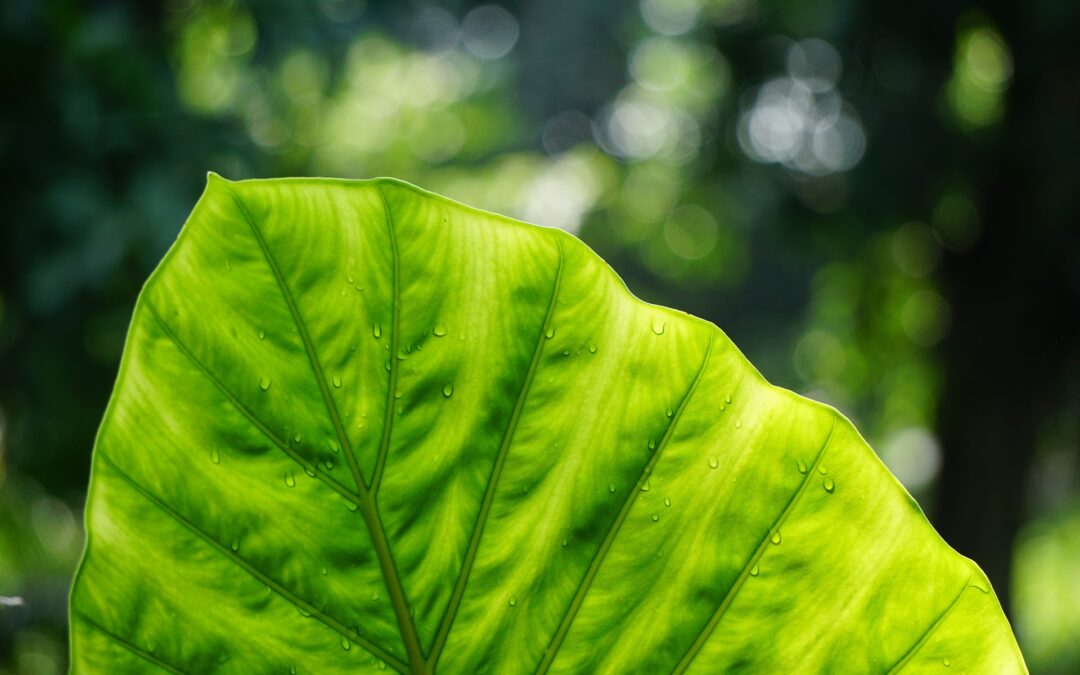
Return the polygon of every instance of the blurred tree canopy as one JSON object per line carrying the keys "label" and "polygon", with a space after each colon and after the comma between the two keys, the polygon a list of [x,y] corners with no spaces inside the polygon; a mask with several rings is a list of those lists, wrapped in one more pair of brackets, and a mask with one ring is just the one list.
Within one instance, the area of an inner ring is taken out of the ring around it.
{"label": "blurred tree canopy", "polygon": [[1032,670],[1062,674],[1080,670],[1080,250],[1080,5],[1054,1],[859,3],[848,0],[523,0],[519,2],[176,0],[158,3],[9,0],[0,7],[0,71],[6,97],[0,112],[4,221],[0,229],[0,673],[59,673],[66,668],[66,594],[82,543],[81,511],[93,437],[113,382],[135,294],[178,232],[210,169],[233,179],[290,175],[396,176],[477,206],[576,233],[611,263],[637,295],[708,318],[726,330],[770,380],[838,407],[853,419],[954,548],[980,562],[1006,603]]}

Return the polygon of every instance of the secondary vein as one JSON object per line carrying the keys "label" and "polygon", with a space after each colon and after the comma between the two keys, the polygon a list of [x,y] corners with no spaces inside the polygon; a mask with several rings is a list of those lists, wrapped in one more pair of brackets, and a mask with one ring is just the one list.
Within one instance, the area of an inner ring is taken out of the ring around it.
{"label": "secondary vein", "polygon": [[186,345],[164,320],[153,304],[148,298],[142,299],[148,310],[166,335],[186,358],[216,387],[243,416],[276,446],[292,459],[302,466],[309,475],[313,474],[321,481],[347,500],[359,506],[360,497],[324,471],[317,463],[312,462],[301,455],[285,441],[280,438],[232,393],[225,384],[210,371]]}
{"label": "secondary vein", "polygon": [[137,646],[129,640],[105,628],[85,613],[80,611],[73,612],[89,626],[133,654],[165,671],[178,675],[186,675],[186,672],[167,663],[152,653]]}
{"label": "secondary vein", "polygon": [[543,347],[547,340],[546,334],[552,322],[560,291],[564,260],[561,243],[556,240],[559,256],[558,265],[547,310],[529,366],[495,459],[462,566],[450,600],[439,627],[429,660],[434,666],[441,655],[464,594],[477,553],[485,525],[493,503],[496,490],[509,449],[543,353]]}
{"label": "secondary vein", "polygon": [[812,464],[807,470],[801,483],[773,524],[765,533],[755,551],[743,566],[739,575],[712,616],[673,671],[672,675],[679,675],[687,669],[713,632],[745,583],[752,570],[767,549],[773,536],[778,533],[789,515],[794,509],[800,497],[804,493],[824,455],[836,425],[836,417],[833,416],[829,430]]}
{"label": "secondary vein", "polygon": [[679,405],[655,451],[643,469],[636,483],[632,488],[593,559],[576,593],[548,647],[542,660],[535,671],[536,675],[542,675],[548,671],[554,661],[585,598],[605,558],[628,515],[642,487],[649,478],[674,432],[677,424],[681,418],[706,369],[713,346],[713,340],[711,336],[701,364],[695,377]]}
{"label": "secondary vein", "polygon": [[381,186],[375,184],[376,189],[384,206],[392,256],[392,306],[391,310],[389,375],[382,434],[370,490],[377,495],[383,474],[389,448],[393,422],[393,409],[397,386],[400,313],[400,291],[399,268],[400,264],[392,213]]}
{"label": "secondary vein", "polygon": [[[226,187],[246,220],[280,289],[299,332],[328,413],[345,456],[361,499],[359,511],[371,538],[411,668],[414,673],[427,673],[427,668],[405,594],[381,519],[374,493],[368,489],[341,421],[306,325],[278,264],[260,230],[241,199],[232,189]],[[391,368],[395,368],[396,352],[391,359]],[[398,331],[392,330],[392,340]],[[389,429],[384,434],[388,442]],[[383,190],[376,186],[381,196]]]}
{"label": "secondary vein", "polygon": [[97,454],[114,472],[136,492],[160,510],[220,553],[226,558],[296,607],[362,647],[391,665],[401,672],[407,671],[408,667],[398,659],[358,632],[349,628],[342,622],[330,616],[253,565],[227,546],[220,542],[170,505],[138,482],[118,465],[110,456],[99,450]]}
{"label": "secondary vein", "polygon": [[923,633],[921,636],[893,667],[887,671],[887,675],[894,675],[900,672],[903,668],[916,654],[929,638],[932,633],[943,623],[959,602],[966,590],[971,587],[970,582],[971,576],[970,573],[968,579],[964,585],[949,605]]}

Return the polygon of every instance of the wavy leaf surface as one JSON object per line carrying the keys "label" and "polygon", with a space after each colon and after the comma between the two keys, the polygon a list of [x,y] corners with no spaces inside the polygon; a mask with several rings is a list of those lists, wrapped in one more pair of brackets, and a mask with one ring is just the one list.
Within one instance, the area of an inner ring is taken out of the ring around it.
{"label": "wavy leaf surface", "polygon": [[97,439],[87,512],[88,544],[71,595],[73,669],[77,672],[271,673],[402,672],[423,673],[1024,672],[1024,664],[990,584],[975,564],[951,551],[849,423],[833,410],[767,384],[722,332],[708,322],[636,300],[603,262],[573,237],[465,207],[397,181],[275,180],[231,183],[211,174],[207,190],[138,301],[115,390]]}

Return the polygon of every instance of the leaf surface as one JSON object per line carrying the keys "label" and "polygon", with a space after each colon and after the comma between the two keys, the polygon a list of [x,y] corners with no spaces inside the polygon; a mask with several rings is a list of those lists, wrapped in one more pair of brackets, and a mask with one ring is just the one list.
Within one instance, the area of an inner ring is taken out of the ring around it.
{"label": "leaf surface", "polygon": [[230,182],[212,174],[205,194],[138,300],[115,390],[97,438],[86,516],[89,541],[70,597],[74,672],[325,673],[395,670],[415,673],[1026,672],[1014,637],[984,574],[939,539],[915,503],[839,413],[768,384],[720,330],[707,322],[635,299],[609,267],[573,237],[469,208],[397,181],[302,179]]}

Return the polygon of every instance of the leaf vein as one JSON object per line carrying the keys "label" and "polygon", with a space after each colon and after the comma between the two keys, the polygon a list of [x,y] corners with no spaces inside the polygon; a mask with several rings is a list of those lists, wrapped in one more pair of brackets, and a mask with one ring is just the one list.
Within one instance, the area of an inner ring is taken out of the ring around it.
{"label": "leaf vein", "polygon": [[506,429],[503,435],[474,526],[461,571],[456,582],[451,598],[440,624],[430,657],[432,664],[437,663],[459,609],[475,559],[505,461],[531,386],[540,363],[544,345],[548,340],[546,334],[552,322],[560,291],[564,262],[561,242],[556,239],[559,256],[558,265],[548,307],[530,363]]}
{"label": "leaf vein", "polygon": [[402,672],[408,669],[406,665],[372,641],[316,607],[268,575],[240,556],[229,547],[223,544],[137,481],[120,467],[113,459],[103,452],[99,451],[99,455],[130,487],[164,513],[183,526],[221,554],[226,558],[295,606],[298,610],[302,610],[333,630],[358,644]]}
{"label": "leaf vein", "polygon": [[698,386],[706,369],[713,347],[713,338],[710,334],[710,339],[701,364],[696,375],[680,403],[656,449],[643,469],[637,481],[630,491],[617,516],[610,526],[560,624],[535,672],[539,675],[546,673],[553,663],[585,598],[605,558],[628,515],[643,485],[649,478],[674,432],[676,426]]}
{"label": "leaf vein", "polygon": [[400,314],[400,262],[392,213],[382,188],[376,183],[376,188],[384,207],[391,248],[392,266],[392,301],[390,335],[390,365],[382,434],[376,458],[376,463],[371,483],[371,491],[377,494],[384,471],[390,444],[393,422],[393,412],[398,376],[398,361]]}
{"label": "leaf vein", "polygon": [[968,579],[949,605],[938,617],[932,624],[928,626],[920,637],[892,668],[887,671],[887,675],[894,675],[900,672],[903,668],[917,653],[929,638],[934,631],[943,623],[959,602],[967,589],[971,587],[970,580],[972,575],[969,575]]}
{"label": "leaf vein", "polygon": [[306,459],[275,434],[245,405],[233,394],[223,382],[212,373],[206,365],[201,362],[164,320],[151,301],[144,298],[147,308],[165,333],[178,349],[229,401],[244,417],[275,445],[304,468],[309,475],[314,472],[317,478],[347,500],[359,506],[361,501],[358,496],[327,473],[317,464]]}
{"label": "leaf vein", "polygon": [[810,483],[825,453],[835,428],[837,417],[833,414],[830,428],[812,464],[808,469],[801,483],[772,525],[765,533],[755,551],[743,566],[739,575],[710,619],[674,669],[673,675],[678,675],[685,672],[713,632],[745,583],[751,572],[769,546],[772,537],[779,531]]}
{"label": "leaf vein", "polygon": [[80,611],[73,612],[89,626],[125,649],[146,661],[162,669],[175,675],[186,675],[186,672],[164,661],[148,651],[141,649],[129,640],[105,628],[84,612]]}

